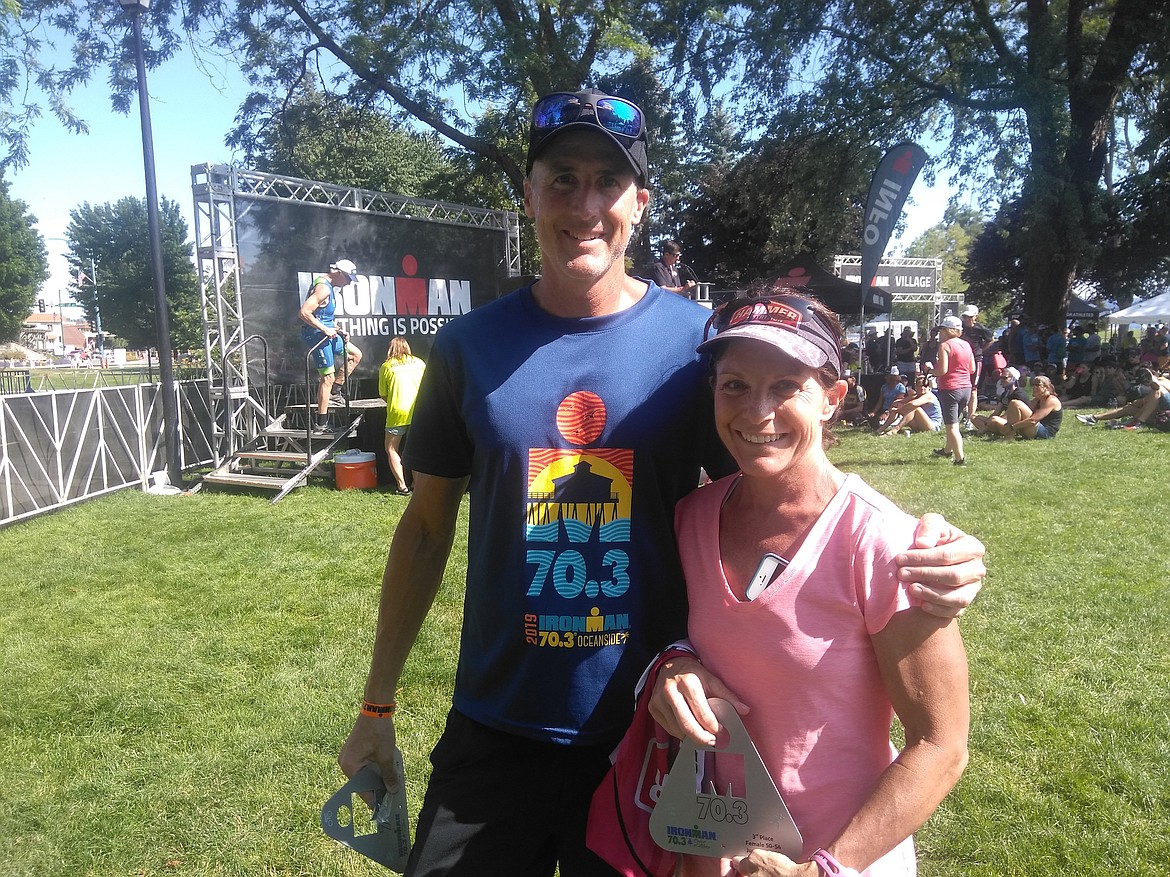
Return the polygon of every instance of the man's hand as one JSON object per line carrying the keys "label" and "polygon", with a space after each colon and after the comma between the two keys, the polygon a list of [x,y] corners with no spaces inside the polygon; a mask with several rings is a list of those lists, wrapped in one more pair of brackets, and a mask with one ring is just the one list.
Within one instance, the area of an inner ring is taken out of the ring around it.
{"label": "man's hand", "polygon": [[[384,784],[389,791],[395,791],[402,780],[398,774],[395,756],[396,734],[393,719],[387,717],[377,718],[359,715],[339,754],[338,763],[344,773],[350,778],[369,763],[376,763],[380,769]],[[373,801],[366,802],[373,806]]]}
{"label": "man's hand", "polygon": [[710,746],[715,745],[721,727],[708,702],[708,697],[718,697],[729,701],[740,715],[746,715],[750,709],[736,695],[702,665],[697,658],[682,657],[667,662],[659,669],[649,706],[650,713],[668,733],[679,739],[690,738],[699,745]]}
{"label": "man's hand", "polygon": [[986,549],[979,540],[950,525],[940,514],[928,513],[922,517],[915,532],[914,547],[898,555],[899,580],[910,583],[909,593],[923,601],[922,610],[939,617],[957,617],[976,599],[987,571],[982,560]]}

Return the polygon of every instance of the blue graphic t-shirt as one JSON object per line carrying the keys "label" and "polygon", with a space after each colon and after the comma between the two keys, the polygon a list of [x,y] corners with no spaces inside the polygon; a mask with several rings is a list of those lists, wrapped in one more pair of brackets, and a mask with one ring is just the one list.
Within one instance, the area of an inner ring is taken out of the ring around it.
{"label": "blue graphic t-shirt", "polygon": [[554,742],[598,742],[618,737],[630,720],[633,686],[652,655],[686,630],[685,591],[673,535],[673,506],[695,487],[703,464],[712,475],[730,471],[729,459],[715,435],[705,366],[696,351],[709,310],[653,285],[639,303],[616,315],[582,319],[557,318],[541,310],[527,287],[460,317],[438,332],[421,387],[404,456],[409,468],[435,476],[470,477],[470,524],[467,587],[454,706],[473,719],[500,730]]}

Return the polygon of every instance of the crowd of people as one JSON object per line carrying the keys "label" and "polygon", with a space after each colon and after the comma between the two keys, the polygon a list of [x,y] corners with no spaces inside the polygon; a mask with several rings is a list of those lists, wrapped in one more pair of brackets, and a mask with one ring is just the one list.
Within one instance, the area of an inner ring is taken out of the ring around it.
{"label": "crowd of people", "polygon": [[[1104,341],[1095,323],[1073,324],[1063,331],[1042,325],[1034,328],[1028,321],[1013,320],[991,348],[1014,373],[1006,378],[1001,368],[994,391],[997,401],[1026,385],[1031,388],[1031,399],[1009,398],[1007,408],[992,413],[1010,425],[1020,424],[1018,435],[1031,438],[1032,424],[1043,423],[1037,437],[1045,438],[1053,423],[1059,429],[1062,408],[1103,409],[1097,413],[1076,413],[1076,419],[1090,426],[1102,422],[1114,428],[1141,429],[1157,425],[1159,415],[1170,408],[1170,381],[1161,374],[1170,367],[1170,326],[1149,326],[1139,341],[1132,330]],[[977,430],[993,435],[1004,435],[1004,425],[993,418],[975,419]]]}
{"label": "crowd of people", "polygon": [[1103,424],[1113,429],[1139,430],[1149,427],[1166,428],[1170,425],[1170,378],[1149,368],[1143,367],[1138,371],[1137,382],[1132,391],[1133,398],[1109,410],[1096,414],[1088,413],[1076,415],[1077,420],[1087,425]]}
{"label": "crowd of people", "polygon": [[[867,397],[863,387],[852,377],[841,423],[869,427],[880,436],[942,430],[946,443],[932,453],[964,466],[963,433],[983,435],[993,439],[1054,439],[1062,425],[1064,408],[1105,410],[1075,414],[1077,420],[1087,425],[1102,424],[1114,429],[1170,428],[1170,326],[1149,326],[1139,340],[1131,330],[1104,341],[1094,323],[1075,323],[1062,331],[1015,318],[998,336],[978,322],[979,308],[969,304],[956,316],[945,317],[921,343],[907,327],[896,340],[889,334],[881,339],[871,330],[862,349],[872,369],[876,360],[883,384]],[[856,349],[846,356],[846,362],[855,365],[862,356]]]}

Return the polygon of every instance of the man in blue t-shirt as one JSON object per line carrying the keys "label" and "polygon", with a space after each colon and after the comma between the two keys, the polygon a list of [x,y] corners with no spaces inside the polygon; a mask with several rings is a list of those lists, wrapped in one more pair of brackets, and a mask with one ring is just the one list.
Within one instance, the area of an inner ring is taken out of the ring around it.
{"label": "man in blue t-shirt", "polygon": [[[562,875],[612,877],[614,871],[584,846],[589,801],[632,714],[634,684],[652,656],[686,631],[686,602],[673,533],[673,505],[699,483],[701,467],[716,476],[731,466],[715,435],[706,364],[696,352],[710,311],[624,272],[625,249],[649,202],[645,123],[637,105],[595,91],[550,94],[537,102],[532,116],[524,203],[541,247],[540,280],[447,323],[437,335],[418,396],[404,458],[415,474],[414,493],[398,525],[386,563],[374,650],[362,708],[338,761],[348,775],[375,761],[391,787],[397,783],[393,714],[401,671],[442,579],[463,494],[470,494],[467,581],[453,708],[431,758],[433,767],[406,873],[412,877],[551,877],[558,865]],[[983,572],[979,542],[933,518],[920,545],[949,541],[945,548],[912,550],[912,580],[936,583],[919,594],[940,614],[954,614],[973,599]]]}

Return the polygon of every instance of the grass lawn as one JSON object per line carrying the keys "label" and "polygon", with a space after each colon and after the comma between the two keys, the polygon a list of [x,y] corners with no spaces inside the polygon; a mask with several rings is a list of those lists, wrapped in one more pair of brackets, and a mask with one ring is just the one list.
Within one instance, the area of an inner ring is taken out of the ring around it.
{"label": "grass lawn", "polygon": [[[344,780],[333,760],[354,716],[364,680],[384,553],[405,499],[379,493],[310,486],[271,506],[266,498],[211,492],[173,499],[128,491],[0,530],[0,875],[355,875],[387,872],[324,837],[317,822],[321,804]],[[917,838],[924,877],[1105,874],[1165,875],[1170,868],[1170,555],[1164,513],[1169,435],[1085,428],[1070,417],[1057,441],[969,444],[966,470],[929,457],[936,437],[886,438],[848,431],[831,456],[915,513],[936,509],[986,543],[991,571],[982,597],[962,622],[972,668],[973,720],[970,765],[959,786]],[[427,756],[449,705],[460,618],[461,533],[441,596],[404,675],[397,726],[406,761],[412,820],[429,770]]]}

